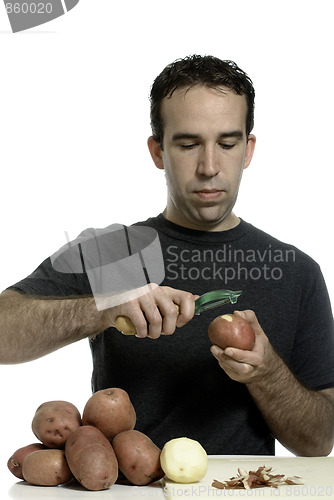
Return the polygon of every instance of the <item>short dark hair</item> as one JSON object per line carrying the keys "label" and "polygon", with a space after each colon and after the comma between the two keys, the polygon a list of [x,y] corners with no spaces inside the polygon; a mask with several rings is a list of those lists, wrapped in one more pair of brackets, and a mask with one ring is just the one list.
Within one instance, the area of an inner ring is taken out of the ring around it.
{"label": "short dark hair", "polygon": [[204,85],[211,88],[227,87],[239,95],[245,95],[247,103],[246,130],[247,138],[254,125],[254,107],[255,91],[251,80],[246,73],[239,68],[235,62],[228,60],[222,60],[213,56],[190,55],[182,59],[178,59],[167,66],[157,77],[153,83],[150,94],[151,112],[151,125],[153,137],[162,147],[163,137],[163,129],[164,125],[161,110],[161,106],[162,100],[166,97],[170,98],[176,89],[186,87],[190,88],[196,85]]}

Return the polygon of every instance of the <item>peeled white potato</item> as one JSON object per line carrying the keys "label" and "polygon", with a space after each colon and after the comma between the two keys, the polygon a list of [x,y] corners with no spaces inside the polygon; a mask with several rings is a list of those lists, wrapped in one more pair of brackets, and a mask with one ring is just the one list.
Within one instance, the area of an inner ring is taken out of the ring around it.
{"label": "peeled white potato", "polygon": [[208,458],[206,452],[199,442],[185,437],[169,440],[164,446],[161,452],[160,458],[161,466],[167,477],[172,480],[179,483],[189,483],[196,482],[202,479],[207,472],[208,464]]}

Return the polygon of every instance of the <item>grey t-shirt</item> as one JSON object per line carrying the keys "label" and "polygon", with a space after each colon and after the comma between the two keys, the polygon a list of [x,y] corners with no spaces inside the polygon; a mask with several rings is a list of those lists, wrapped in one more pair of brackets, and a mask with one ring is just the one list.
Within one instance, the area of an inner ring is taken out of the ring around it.
{"label": "grey t-shirt", "polygon": [[[153,227],[158,233],[164,257],[165,277],[161,285],[186,290],[199,295],[211,290],[226,288],[243,292],[236,305],[225,305],[197,316],[171,336],[162,336],[155,340],[124,336],[111,327],[90,342],[93,359],[92,391],[110,387],[121,387],[128,392],[137,413],[136,429],[145,433],[160,447],[172,438],[185,436],[199,441],[209,454],[247,454],[266,455],[275,453],[274,439],[244,384],[233,381],[227,376],[210,353],[210,342],[207,335],[208,325],[216,316],[238,309],[252,309],[273,346],[298,379],[308,388],[316,390],[334,386],[334,342],[333,319],[327,290],[319,265],[308,256],[293,246],[285,244],[242,220],[238,226],[228,231],[216,232],[196,231],[176,225],[160,215],[137,224]],[[22,292],[47,296],[90,295],[92,290],[86,275],[56,272],[47,258],[30,276],[11,287]]]}

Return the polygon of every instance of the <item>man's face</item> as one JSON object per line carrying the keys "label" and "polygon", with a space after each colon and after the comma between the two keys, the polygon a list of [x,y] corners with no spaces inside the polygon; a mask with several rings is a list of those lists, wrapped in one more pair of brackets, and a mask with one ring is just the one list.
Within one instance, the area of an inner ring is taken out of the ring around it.
{"label": "man's face", "polygon": [[152,157],[157,167],[165,170],[168,191],[167,206],[164,214],[167,219],[180,225],[195,229],[217,231],[231,228],[237,225],[240,220],[231,212],[236,200],[243,169],[250,164],[255,144],[255,136],[249,135],[247,143],[246,126],[247,103],[244,96],[240,96],[227,89],[219,90],[197,85],[189,89],[177,89],[170,98],[164,98],[162,105],[162,114],[164,123],[163,150],[151,137],[148,142]]}

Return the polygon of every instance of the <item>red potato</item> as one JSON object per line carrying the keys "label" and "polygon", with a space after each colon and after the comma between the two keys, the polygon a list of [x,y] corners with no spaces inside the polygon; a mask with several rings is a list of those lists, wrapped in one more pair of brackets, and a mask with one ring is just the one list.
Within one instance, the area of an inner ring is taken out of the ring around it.
{"label": "red potato", "polygon": [[22,469],[24,479],[32,485],[45,486],[56,486],[68,482],[73,477],[66,460],[64,451],[56,449],[46,449],[33,452],[26,456],[23,462]]}
{"label": "red potato", "polygon": [[117,434],[124,431],[133,429],[136,422],[136,413],[128,395],[127,392],[119,388],[111,388],[97,391],[87,402],[83,411],[82,420],[83,425],[91,425],[98,428],[110,441]]}
{"label": "red potato", "polygon": [[38,439],[49,448],[55,448],[59,449],[64,448],[68,436],[81,425],[81,416],[77,408],[71,403],[64,401],[49,401],[51,402],[46,402],[39,406],[32,421],[32,430]]}
{"label": "red potato", "polygon": [[118,476],[118,464],[116,456],[110,443],[106,437],[96,427],[90,426],[82,426],[72,433],[67,440],[65,447],[65,454],[70,470],[79,483],[87,489],[93,491],[97,491],[107,489],[114,484]]}
{"label": "red potato", "polygon": [[228,347],[233,347],[245,350],[253,350],[255,343],[255,335],[253,329],[247,321],[240,317],[234,314],[225,314],[214,319],[210,324],[208,330],[209,337],[212,343],[224,349]]}
{"label": "red potato", "polygon": [[34,443],[18,449],[13,454],[9,459],[7,463],[8,468],[12,473],[15,476],[20,479],[23,479],[22,468],[23,461],[27,455],[35,451],[46,449],[46,446],[41,443]]}
{"label": "red potato", "polygon": [[113,440],[112,443],[118,462],[119,469],[131,483],[138,486],[149,484],[160,479],[165,476],[160,464],[160,457],[161,451],[152,441],[148,436],[136,430],[129,430],[117,434]]}

